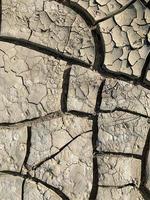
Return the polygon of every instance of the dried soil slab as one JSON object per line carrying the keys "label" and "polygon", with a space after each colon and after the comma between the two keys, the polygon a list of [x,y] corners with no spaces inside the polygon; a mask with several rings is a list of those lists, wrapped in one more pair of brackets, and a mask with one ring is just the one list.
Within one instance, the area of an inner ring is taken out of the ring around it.
{"label": "dried soil slab", "polygon": [[101,109],[106,111],[107,110],[113,111],[114,109],[119,108],[144,115],[150,117],[150,91],[141,86],[136,86],[127,82],[115,80],[116,79],[106,79],[102,94],[102,102],[100,108]]}
{"label": "dried soil slab", "polygon": [[67,109],[70,111],[77,111],[90,113],[94,113],[95,111],[96,101],[98,93],[99,88],[103,80],[103,78],[98,73],[94,72],[89,69],[87,69],[77,66],[73,66],[70,73],[69,88],[68,92]]}
{"label": "dried soil slab", "polygon": [[13,1],[9,0],[7,1],[2,1],[2,16],[1,35],[7,36],[24,39],[49,47],[58,51],[81,59],[89,63],[93,63],[94,59],[94,44],[91,32],[84,20],[75,12],[71,9],[55,1],[36,0],[18,1]]}
{"label": "dried soil slab", "polygon": [[22,184],[23,180],[22,178],[9,175],[6,175],[0,174],[0,199],[5,200],[14,200],[15,197],[15,200],[21,200],[22,196]]}
{"label": "dried soil slab", "polygon": [[97,1],[89,0],[73,0],[73,2],[75,2],[80,6],[86,10],[87,10],[90,15],[96,20],[99,20],[105,17],[110,15],[110,14],[119,10],[124,6],[130,2],[131,2],[131,0],[127,1],[128,0],[95,0]]}
{"label": "dried soil slab", "polygon": [[96,200],[103,200],[107,199],[112,200],[144,200],[144,199],[140,193],[136,188],[129,186],[121,188],[115,188],[111,187],[107,188],[99,187],[98,190],[98,194]]}
{"label": "dried soil slab", "polygon": [[24,161],[26,152],[27,132],[27,128],[25,127],[21,127],[23,128],[19,128],[3,129],[1,127],[0,132],[0,170],[5,170],[20,171]]}
{"label": "dried soil slab", "polygon": [[63,199],[56,194],[56,193],[39,183],[38,184],[34,182],[27,180],[24,185],[24,200],[43,200],[48,199],[48,200],[50,199],[55,200],[59,200]]}
{"label": "dried soil slab", "polygon": [[124,112],[115,111],[117,112],[109,113],[104,113],[99,115],[99,124],[98,122],[99,129],[97,145],[98,145],[97,149],[100,153],[102,151],[107,152],[111,152],[128,153],[133,154],[142,155],[146,140],[150,126],[149,122],[148,124],[148,120],[149,119]]}
{"label": "dried soil slab", "polygon": [[[82,149],[82,145],[86,142],[84,139],[84,135],[87,131],[90,139],[92,132],[92,121],[90,121],[86,119],[82,119],[78,117],[68,116],[65,116],[45,121],[35,124],[34,123],[31,127],[32,136],[31,137],[31,143],[30,154],[28,160],[28,164],[29,166],[33,166],[40,162],[46,158],[60,152],[62,148],[65,148],[65,145],[69,147],[74,144],[78,136],[79,136],[79,137],[83,143],[81,146]],[[83,138],[82,136],[83,133]]]}
{"label": "dried soil slab", "polygon": [[[31,147],[29,159],[28,164],[33,164],[32,168],[34,171],[29,172],[35,175],[35,177],[51,185],[60,189],[64,193],[71,199],[77,199],[79,200],[88,199],[91,191],[92,185],[93,172],[92,165],[93,158],[92,154],[93,150],[92,145],[92,133],[90,130],[92,125],[91,121],[81,118],[66,117],[62,119],[52,120],[49,122],[44,122],[40,125],[33,126],[32,132]],[[34,165],[35,161],[39,162]],[[49,157],[53,154],[54,157]]]}
{"label": "dried soil slab", "polygon": [[65,61],[60,61],[51,56],[48,56],[42,53],[21,46],[3,42],[0,42],[0,49],[1,47],[0,55],[1,59],[0,60],[0,99],[1,103],[0,106],[0,122],[15,122],[33,118],[45,115],[48,113],[57,111],[61,109],[61,99],[63,79],[63,75],[65,71],[68,67]]}
{"label": "dried soil slab", "polygon": [[[65,149],[55,157],[55,159],[50,160],[46,162],[36,170],[36,177],[40,178],[41,179],[45,182],[50,184],[58,188],[62,191],[71,199],[77,199],[81,200],[84,199],[84,200],[88,199],[92,188],[93,169],[92,168],[92,150],[91,137],[90,140],[88,135],[85,135],[84,138],[81,137],[69,145],[69,147]],[[86,154],[86,158],[84,160],[84,158]]]}
{"label": "dried soil slab", "polygon": [[141,161],[137,159],[130,157],[126,157],[109,155],[105,155],[103,156],[98,156],[98,164],[99,178],[98,185],[107,186],[123,186],[127,184],[131,184],[133,183],[138,186],[139,186],[140,182],[141,172]]}
{"label": "dried soil slab", "polygon": [[113,17],[115,19],[111,18],[99,23],[100,29],[102,33],[104,39],[105,45],[105,57],[104,64],[103,68],[109,71],[117,73],[121,75],[124,74],[128,76],[131,75],[135,78],[140,77],[145,62],[147,57],[150,50],[150,46],[148,43],[147,38],[149,38],[149,23],[148,25],[149,14],[146,7],[143,6],[140,1],[136,1],[135,3],[131,5],[123,11]]}

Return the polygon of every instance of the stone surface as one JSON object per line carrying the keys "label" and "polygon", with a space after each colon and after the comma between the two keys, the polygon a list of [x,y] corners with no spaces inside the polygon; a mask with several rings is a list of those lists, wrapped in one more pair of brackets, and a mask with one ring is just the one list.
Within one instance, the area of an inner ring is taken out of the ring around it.
{"label": "stone surface", "polygon": [[122,8],[124,6],[131,2],[131,0],[127,1],[128,0],[95,0],[97,1],[89,0],[74,0],[72,1],[78,3],[78,5],[82,6],[82,8],[86,9],[91,16],[97,21],[102,19],[107,16],[108,16],[114,12],[116,12]]}
{"label": "stone surface", "polygon": [[128,186],[124,188],[115,188],[111,187],[109,188],[105,188],[99,187],[98,192],[97,199],[95,200],[106,200],[104,199],[117,200],[144,200],[144,199],[138,190],[133,187],[129,186]]}
{"label": "stone surface", "polygon": [[99,115],[99,124],[98,122],[99,128],[98,137],[97,146],[98,144],[97,150],[100,152],[116,152],[120,153],[120,152],[140,155],[142,156],[143,151],[150,126],[149,122],[148,124],[148,119],[124,112],[114,111],[116,112],[110,113],[104,113]]}
{"label": "stone surface", "polygon": [[141,165],[141,161],[140,160],[129,157],[122,157],[109,155],[105,155],[103,156],[99,156],[98,159],[98,164],[99,178],[98,185],[109,186],[116,186],[114,187],[120,186],[118,187],[123,186],[127,184],[132,184],[132,183],[138,186],[139,186],[140,182]]}
{"label": "stone surface", "polygon": [[[133,78],[137,78],[141,76],[142,70],[144,66],[146,58],[150,49],[150,45],[147,42],[147,38],[149,38],[149,23],[148,25],[149,13],[146,7],[142,6],[142,4],[137,0],[135,3],[131,5],[122,12],[115,15],[114,18],[110,18],[99,23],[100,29],[104,38],[106,52],[105,57],[103,68],[112,72],[118,73],[121,75],[133,75]],[[147,49],[142,51],[142,56],[140,52],[142,48],[143,49]],[[108,35],[113,39],[108,40]]]}
{"label": "stone surface", "polygon": [[135,7],[132,5],[131,7],[126,9],[122,12],[118,14],[114,17],[116,22],[120,27],[125,26],[129,26],[131,23],[134,17],[135,19],[137,15]]}
{"label": "stone surface", "polygon": [[4,175],[0,174],[0,199],[5,200],[13,200],[15,196],[15,199],[17,200],[21,200],[22,194],[22,185],[23,179],[22,179],[18,177],[14,177],[10,175]]}
{"label": "stone surface", "polygon": [[[47,159],[47,161],[40,165],[35,169],[35,176],[45,182],[58,188],[62,191],[71,199],[78,199],[80,200],[85,199],[85,200],[89,198],[90,193],[92,186],[92,164],[93,166],[92,159],[92,142],[91,140],[92,136],[91,132],[84,133],[89,130],[88,122],[82,119],[75,119],[74,122],[70,120],[71,124],[66,120],[63,122],[69,125],[69,130],[63,131],[56,130],[52,135],[54,135],[53,140],[53,145],[57,147],[53,148],[56,152],[61,149],[66,142],[71,141],[71,136],[70,138],[69,133],[75,136],[81,133],[83,134],[78,137],[71,142],[54,157],[54,159]],[[40,153],[45,150],[41,148]],[[59,123],[57,120],[57,127]],[[31,150],[31,157],[33,155]],[[68,136],[68,141],[67,139]]]}
{"label": "stone surface", "polygon": [[[48,47],[52,48],[64,53],[75,57],[79,57],[83,60],[88,62],[93,63],[94,59],[94,46],[91,32],[84,20],[75,12],[71,9],[55,1],[47,1],[43,0],[39,1],[31,0],[24,1],[26,2],[20,1],[2,1],[2,16],[1,35],[15,37],[28,40],[35,43],[41,44]],[[85,51],[84,55],[82,52],[83,48]]]}
{"label": "stone surface", "polygon": [[149,5],[148,1],[140,0],[136,1],[132,0],[45,0],[2,0],[0,8],[0,130],[0,200],[60,200],[146,200],[150,199],[149,146],[150,114],[150,69],[149,65],[150,35],[149,26],[150,18]]}
{"label": "stone surface", "polygon": [[61,200],[62,198],[56,194],[56,193],[51,190],[46,188],[46,187],[41,184],[37,183],[39,184],[33,183],[35,182],[29,181],[28,180],[25,182],[24,189],[24,200],[44,200],[48,199],[49,200],[49,199],[56,200]]}
{"label": "stone surface", "polygon": [[2,42],[0,42],[0,46],[1,50],[0,53],[2,55],[3,65],[0,69],[0,98],[1,102],[0,109],[0,122],[15,122],[33,118],[45,115],[49,113],[57,111],[61,109],[61,99],[63,79],[63,75],[65,71],[68,67],[66,61],[60,61],[51,56],[46,55],[30,49],[16,45]]}
{"label": "stone surface", "polygon": [[103,78],[97,73],[91,71],[91,70],[79,67],[80,66],[73,66],[70,73],[69,87],[68,94],[67,109],[70,111],[77,111],[90,113],[94,113],[95,111],[96,101],[99,88],[103,80]]}
{"label": "stone surface", "polygon": [[129,55],[128,59],[131,65],[134,65],[140,58],[140,56],[137,50],[134,50],[130,52]]}
{"label": "stone surface", "polygon": [[150,91],[140,86],[136,86],[132,84],[128,83],[124,81],[120,81],[113,79],[107,79],[104,86],[102,94],[102,102],[100,108],[102,110],[108,110],[112,111],[116,109],[116,108],[120,108],[125,110],[129,110],[129,111],[142,114],[146,116],[150,116]]}
{"label": "stone surface", "polygon": [[5,129],[0,128],[0,170],[5,170],[20,171],[24,161],[26,153],[26,149],[27,133],[27,128],[25,127],[21,128]]}
{"label": "stone surface", "polygon": [[[48,157],[50,157],[55,154],[59,152],[65,145],[69,146],[72,145],[79,135],[79,139],[77,140],[84,140],[80,136],[81,135],[87,133],[85,132],[90,132],[87,134],[92,135],[91,130],[92,132],[92,122],[86,119],[82,119],[78,117],[68,116],[65,116],[35,124],[33,124],[31,129],[32,133],[31,143],[30,154],[28,160],[28,164],[29,166],[33,166],[37,164],[41,161]],[[85,145],[84,142],[83,145]],[[82,144],[81,147],[82,149]]]}

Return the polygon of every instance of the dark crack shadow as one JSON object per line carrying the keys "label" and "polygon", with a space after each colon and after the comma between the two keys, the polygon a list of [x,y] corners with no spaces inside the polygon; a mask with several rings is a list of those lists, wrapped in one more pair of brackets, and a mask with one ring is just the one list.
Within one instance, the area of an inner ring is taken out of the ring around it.
{"label": "dark crack shadow", "polygon": [[148,178],[147,175],[147,167],[148,157],[150,149],[150,128],[147,135],[147,137],[143,151],[142,155],[142,159],[141,174],[141,183],[139,189],[143,197],[147,200],[149,200],[150,198],[150,193],[149,189],[146,188],[147,178]]}
{"label": "dark crack shadow", "polygon": [[133,183],[127,183],[129,184],[119,185],[114,185],[116,186],[112,185],[99,185],[99,187],[104,188],[111,188],[112,189],[113,188],[120,189],[128,187],[132,187],[136,188],[136,185]]}
{"label": "dark crack shadow", "polygon": [[149,69],[150,71],[150,51],[147,57],[143,68],[142,71],[140,79],[140,81],[145,83],[146,84],[150,84],[149,80],[148,82],[146,78],[146,76]]}
{"label": "dark crack shadow", "polygon": [[105,56],[105,46],[103,37],[101,31],[100,33],[100,28],[98,24],[95,29],[91,30],[94,41],[95,47],[95,58],[93,66],[93,69],[99,72],[100,74],[101,72],[101,70],[104,62]]}
{"label": "dark crack shadow", "polygon": [[140,0],[141,3],[146,7],[150,9],[150,1],[146,2],[146,0]]}
{"label": "dark crack shadow", "polygon": [[49,47],[47,47],[43,45],[29,41],[29,40],[22,39],[14,37],[6,36],[0,36],[0,41],[11,43],[13,44],[22,46],[39,52],[47,55],[52,56],[56,59],[63,60],[67,62],[69,64],[74,64],[82,66],[86,68],[90,68],[91,66],[91,65],[85,62],[78,58],[76,58],[72,56],[65,54],[64,53]]}
{"label": "dark crack shadow", "polygon": [[150,129],[149,129],[146,140],[142,155],[142,167],[141,171],[142,169],[141,174],[141,185],[145,185],[145,184],[147,180],[146,171],[146,167],[148,159],[148,157],[150,149]]}
{"label": "dark crack shadow", "polygon": [[150,191],[146,188],[142,186],[140,188],[140,192],[142,195],[144,199],[145,200],[150,200]]}
{"label": "dark crack shadow", "polygon": [[105,80],[103,80],[98,90],[96,102],[95,109],[95,113],[97,113],[97,115],[100,111],[100,107],[102,100],[102,94],[105,83]]}
{"label": "dark crack shadow", "polygon": [[24,200],[24,190],[25,186],[26,178],[23,180],[22,187],[21,200]]}
{"label": "dark crack shadow", "polygon": [[69,86],[70,74],[71,68],[69,68],[65,70],[63,76],[62,92],[61,97],[61,108],[62,112],[65,112],[63,113],[67,112],[67,102],[68,92]]}
{"label": "dark crack shadow", "polygon": [[99,179],[98,176],[99,178],[98,171],[98,163],[96,154],[97,152],[97,144],[99,128],[98,127],[98,115],[102,99],[102,94],[103,88],[105,84],[105,79],[101,84],[98,91],[97,96],[95,108],[95,112],[96,114],[94,118],[93,119],[93,128],[92,126],[93,132],[92,138],[93,154],[93,178],[92,189],[90,195],[89,200],[95,200],[97,196],[98,190],[98,183]]}
{"label": "dark crack shadow", "polygon": [[[98,190],[98,166],[97,157],[94,155],[93,156],[93,180],[91,192],[89,198],[89,200],[95,200],[97,196]],[[96,154],[95,153],[96,149],[96,145],[98,136],[98,116],[94,116],[96,117],[93,120],[93,134],[92,138],[93,154]]]}
{"label": "dark crack shadow", "polygon": [[94,118],[96,116],[94,114],[86,112],[78,111],[74,110],[70,110],[66,113],[68,113],[75,116],[82,118],[88,118],[90,120]]}
{"label": "dark crack shadow", "polygon": [[104,151],[100,151],[102,152],[97,152],[96,155],[97,156],[112,155],[120,157],[134,158],[137,159],[142,160],[142,156],[137,154],[129,153],[118,152]]}
{"label": "dark crack shadow", "polygon": [[[35,177],[33,177],[29,174],[25,174],[25,175],[20,173],[20,172],[11,171],[7,170],[2,170],[4,171],[0,171],[0,173],[1,173],[17,177],[25,178],[23,179],[26,180],[28,179],[36,183],[39,183],[46,187],[48,189],[52,190],[54,192],[60,197],[64,200],[69,200],[69,197],[59,189],[39,179]],[[22,185],[22,189],[24,189],[24,187],[25,181],[23,182],[24,184]]]}

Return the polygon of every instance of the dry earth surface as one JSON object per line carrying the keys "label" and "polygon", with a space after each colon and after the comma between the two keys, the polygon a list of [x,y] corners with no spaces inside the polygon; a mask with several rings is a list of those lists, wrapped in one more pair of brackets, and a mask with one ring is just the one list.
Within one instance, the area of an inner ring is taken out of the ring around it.
{"label": "dry earth surface", "polygon": [[122,200],[150,200],[150,52],[150,1],[146,0],[43,0],[0,0],[0,7],[0,142],[0,200]]}

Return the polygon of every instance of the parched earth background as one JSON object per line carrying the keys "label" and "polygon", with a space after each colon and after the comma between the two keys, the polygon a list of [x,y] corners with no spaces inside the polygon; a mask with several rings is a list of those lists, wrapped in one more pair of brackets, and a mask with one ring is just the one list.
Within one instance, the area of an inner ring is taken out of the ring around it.
{"label": "parched earth background", "polygon": [[1,0],[0,5],[0,200],[122,200],[150,200],[150,86],[150,31],[150,2],[146,0],[64,0],[57,1],[51,0]]}

